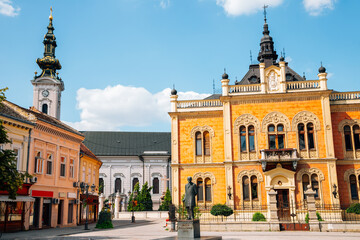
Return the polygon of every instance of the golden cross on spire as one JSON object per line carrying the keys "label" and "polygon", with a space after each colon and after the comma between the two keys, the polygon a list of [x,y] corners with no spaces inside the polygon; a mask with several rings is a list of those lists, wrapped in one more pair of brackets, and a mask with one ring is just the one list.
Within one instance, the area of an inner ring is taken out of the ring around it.
{"label": "golden cross on spire", "polygon": [[52,22],[53,19],[52,12],[52,7],[50,7],[50,14],[49,18]]}

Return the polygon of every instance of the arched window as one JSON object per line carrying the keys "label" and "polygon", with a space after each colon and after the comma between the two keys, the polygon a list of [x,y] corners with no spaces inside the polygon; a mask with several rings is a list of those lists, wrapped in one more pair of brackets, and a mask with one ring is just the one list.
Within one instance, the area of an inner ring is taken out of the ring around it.
{"label": "arched window", "polygon": [[203,138],[204,142],[204,154],[205,156],[209,156],[210,154],[210,136],[208,131],[206,131],[203,133],[204,139]]}
{"label": "arched window", "polygon": [[268,127],[268,133],[269,149],[284,149],[285,145],[285,136],[284,127],[282,124],[278,124],[276,128],[275,129],[275,125],[271,124]]}
{"label": "arched window", "polygon": [[103,193],[104,191],[104,179],[103,178],[99,178],[99,193]]}
{"label": "arched window", "polygon": [[248,127],[248,135],[249,147],[249,151],[251,152],[255,151],[255,130],[254,125],[253,127],[252,125]]}
{"label": "arched window", "polygon": [[159,194],[159,180],[156,176],[154,179],[153,177],[153,194]]}
{"label": "arched window", "polygon": [[121,192],[121,187],[122,183],[121,178],[116,178],[115,181],[115,193],[119,192],[120,194]]}
{"label": "arched window", "polygon": [[205,201],[210,202],[211,202],[211,182],[210,178],[206,178],[205,181]]}
{"label": "arched window", "polygon": [[137,183],[139,183],[139,179],[137,178],[133,178],[132,183],[132,189],[134,192],[134,188]]}
{"label": "arched window", "polygon": [[197,184],[198,190],[197,199],[200,203],[201,202],[204,200],[203,195],[204,194],[203,187],[203,182],[202,178],[198,178],[200,179],[197,179]]}
{"label": "arched window", "polygon": [[354,144],[355,150],[359,150],[360,148],[360,129],[358,125],[354,125],[353,128],[354,140]]}
{"label": "arched window", "polygon": [[299,146],[300,150],[302,150],[306,149],[305,144],[305,128],[304,124],[300,123],[299,125],[298,123],[298,130]]}
{"label": "arched window", "polygon": [[305,192],[308,190],[308,185],[310,185],[309,178],[310,177],[306,174],[305,173],[302,177],[303,194],[304,201],[305,200],[306,200]]}
{"label": "arched window", "polygon": [[307,126],[307,131],[308,149],[311,150],[315,148],[314,139],[314,128],[312,123],[308,123]]}
{"label": "arched window", "polygon": [[48,106],[46,103],[42,105],[42,112],[46,114],[48,114]]}
{"label": "arched window", "polygon": [[246,141],[246,128],[245,126],[241,126],[240,129],[240,146],[241,152],[247,152]]}
{"label": "arched window", "polygon": [[202,145],[201,132],[196,132],[195,136],[196,142],[196,154],[197,156],[201,156],[202,154]]}
{"label": "arched window", "polygon": [[250,200],[249,191],[249,177],[247,176],[243,176],[242,182],[243,188],[243,200]]}
{"label": "arched window", "polygon": [[356,176],[353,174],[349,176],[350,184],[351,198],[352,200],[356,200],[360,199],[358,197],[358,192],[357,185]]}
{"label": "arched window", "polygon": [[316,174],[312,174],[311,176],[311,180],[312,190],[315,191],[315,199],[319,199],[319,185],[318,176]]}
{"label": "arched window", "polygon": [[257,178],[256,176],[252,176],[251,179],[251,192],[252,200],[258,200],[258,183]]}
{"label": "arched window", "polygon": [[346,151],[351,151],[353,150],[352,145],[352,141],[351,130],[350,126],[346,125],[345,127],[344,125],[344,131],[345,143]]}
{"label": "arched window", "polygon": [[42,173],[43,165],[43,161],[41,156],[41,152],[39,152],[41,151],[37,152],[35,159],[35,173]]}

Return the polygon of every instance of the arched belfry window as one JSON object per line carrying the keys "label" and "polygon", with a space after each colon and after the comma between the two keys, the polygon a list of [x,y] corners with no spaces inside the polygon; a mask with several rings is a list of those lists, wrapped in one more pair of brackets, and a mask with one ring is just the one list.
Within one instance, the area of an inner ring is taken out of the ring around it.
{"label": "arched belfry window", "polygon": [[120,194],[121,192],[121,187],[122,183],[121,178],[116,178],[115,183],[115,193],[119,192]]}
{"label": "arched belfry window", "polygon": [[48,114],[48,104],[44,103],[43,105],[42,103],[42,111],[43,113]]}

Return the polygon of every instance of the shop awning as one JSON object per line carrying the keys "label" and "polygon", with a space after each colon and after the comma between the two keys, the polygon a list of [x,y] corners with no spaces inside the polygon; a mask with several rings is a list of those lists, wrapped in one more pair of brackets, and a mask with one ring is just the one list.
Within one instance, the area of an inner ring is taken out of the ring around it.
{"label": "shop awning", "polygon": [[29,196],[16,196],[16,199],[10,199],[8,195],[1,195],[0,198],[0,202],[34,202],[35,200],[36,199]]}

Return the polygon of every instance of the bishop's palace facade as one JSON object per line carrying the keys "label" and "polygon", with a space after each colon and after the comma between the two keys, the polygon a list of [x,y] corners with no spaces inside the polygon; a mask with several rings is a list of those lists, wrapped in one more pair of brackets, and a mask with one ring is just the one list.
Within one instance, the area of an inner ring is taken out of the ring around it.
{"label": "bishop's palace facade", "polygon": [[173,88],[171,97],[172,147],[172,192],[174,204],[180,204],[188,176],[192,177],[198,188],[197,204],[201,207],[224,202],[235,209],[250,209],[269,204],[269,192],[276,193],[277,208],[286,207],[306,201],[304,192],[308,189],[313,190],[316,204],[347,205],[359,201],[360,193],[360,92],[337,92],[327,88],[327,77],[326,68],[320,66],[317,80],[307,80],[292,70],[282,56],[279,59],[265,19],[264,29],[258,57],[259,63],[250,65],[249,70],[241,81],[236,81],[234,85],[229,85],[229,77],[225,72],[222,77],[222,94],[214,94],[202,100],[178,100],[177,91]]}

